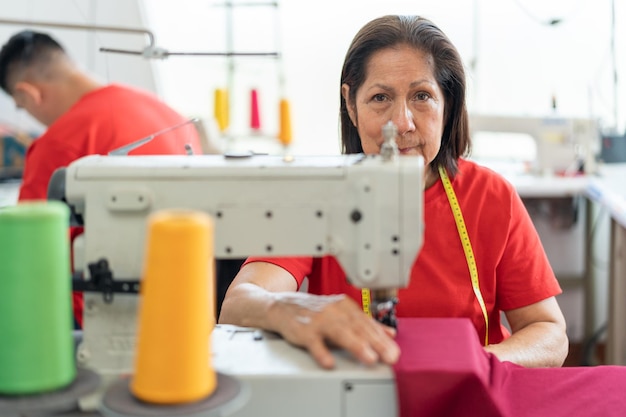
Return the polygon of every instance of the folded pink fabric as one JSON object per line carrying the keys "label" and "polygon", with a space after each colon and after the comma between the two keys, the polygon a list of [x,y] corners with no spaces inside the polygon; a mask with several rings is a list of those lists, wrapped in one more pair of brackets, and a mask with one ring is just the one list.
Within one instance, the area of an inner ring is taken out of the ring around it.
{"label": "folded pink fabric", "polygon": [[432,318],[399,318],[397,340],[403,353],[394,368],[396,382],[400,417],[459,417],[549,417],[570,416],[599,417],[626,416],[626,367],[613,366],[557,368],[526,368],[507,362],[501,362],[482,348],[470,321],[466,319]]}

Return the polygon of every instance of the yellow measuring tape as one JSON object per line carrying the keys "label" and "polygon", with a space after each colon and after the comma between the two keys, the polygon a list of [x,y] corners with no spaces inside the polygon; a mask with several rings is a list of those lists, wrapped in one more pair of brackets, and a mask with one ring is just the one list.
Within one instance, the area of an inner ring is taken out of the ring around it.
{"label": "yellow measuring tape", "polygon": [[371,313],[370,308],[371,299],[370,290],[367,288],[363,288],[361,291],[362,302],[362,306],[363,310],[367,315],[371,317]]}
{"label": "yellow measuring tape", "polygon": [[[472,247],[466,228],[461,210],[450,180],[444,168],[440,165],[439,173],[454,216],[461,242],[463,247],[469,270],[474,293],[481,308],[485,323],[485,340],[484,345],[488,346],[489,323],[487,310],[480,289],[478,277],[478,271],[476,265]],[[371,296],[369,289],[365,288],[361,291],[363,311],[368,315],[371,316],[370,308]]]}
{"label": "yellow measuring tape", "polygon": [[472,247],[466,228],[460,207],[451,183],[443,166],[439,166],[439,173],[443,183],[455,220],[460,239],[463,247],[469,270],[473,289],[477,300],[481,308],[485,323],[485,339],[484,346],[488,345],[489,323],[487,310],[480,289],[478,277],[478,271],[476,265]]}

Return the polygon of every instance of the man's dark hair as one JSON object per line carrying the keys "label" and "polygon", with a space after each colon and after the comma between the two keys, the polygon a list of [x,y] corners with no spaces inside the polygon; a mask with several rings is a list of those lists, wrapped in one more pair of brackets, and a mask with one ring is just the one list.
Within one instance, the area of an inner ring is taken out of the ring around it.
{"label": "man's dark hair", "polygon": [[24,30],[13,35],[0,51],[0,87],[9,94],[12,94],[12,78],[14,79],[17,74],[17,70],[30,67],[34,65],[42,65],[49,60],[55,52],[64,52],[63,47],[49,35],[45,33],[36,32],[29,30]]}

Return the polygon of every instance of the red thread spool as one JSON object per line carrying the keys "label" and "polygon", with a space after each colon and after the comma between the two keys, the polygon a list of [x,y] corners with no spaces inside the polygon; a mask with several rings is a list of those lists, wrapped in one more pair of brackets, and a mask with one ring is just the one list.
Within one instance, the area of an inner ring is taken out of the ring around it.
{"label": "red thread spool", "polygon": [[258,93],[256,89],[251,89],[251,102],[250,125],[251,129],[255,130],[259,130],[261,128],[259,112],[258,99]]}

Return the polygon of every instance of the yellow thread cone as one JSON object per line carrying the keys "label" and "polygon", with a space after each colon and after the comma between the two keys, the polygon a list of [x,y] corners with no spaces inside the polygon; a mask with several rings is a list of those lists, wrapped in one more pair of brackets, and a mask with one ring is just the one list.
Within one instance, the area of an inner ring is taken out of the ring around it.
{"label": "yellow thread cone", "polygon": [[147,402],[161,404],[176,404],[197,401],[210,395],[216,389],[216,375],[210,362],[210,333],[215,323],[214,314],[213,223],[209,216],[201,212],[178,210],[156,212],[148,218],[147,246],[141,290],[139,322],[134,378],[131,384],[131,392],[139,399]]}
{"label": "yellow thread cone", "polygon": [[285,146],[289,145],[292,140],[292,134],[290,112],[290,107],[289,103],[287,99],[281,99],[280,104],[280,129],[278,137],[279,141]]}
{"label": "yellow thread cone", "polygon": [[219,128],[222,133],[228,128],[229,124],[229,112],[228,91],[225,89],[221,89],[219,88],[215,90],[214,99],[214,115],[217,122]]}

